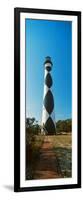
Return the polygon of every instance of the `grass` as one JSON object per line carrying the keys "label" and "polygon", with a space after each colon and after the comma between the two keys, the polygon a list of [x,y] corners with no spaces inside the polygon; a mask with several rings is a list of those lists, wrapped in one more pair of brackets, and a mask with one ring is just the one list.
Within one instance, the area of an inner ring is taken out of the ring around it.
{"label": "grass", "polygon": [[[62,176],[62,177],[67,178],[72,176],[72,134],[67,134],[69,135],[57,135],[49,136],[50,139],[53,147],[53,151],[54,151],[57,158],[57,161],[59,165]],[[26,179],[29,180],[33,179],[34,175],[35,167],[36,169],[36,164],[38,161],[40,154],[40,150],[44,140],[44,137],[47,137],[42,135],[36,135],[31,139],[27,138],[27,142],[29,139],[29,141],[26,146]],[[49,161],[50,163],[50,160]]]}
{"label": "grass", "polygon": [[72,140],[71,136],[72,138],[71,134],[67,135],[58,135],[53,137],[52,139],[53,147],[59,163],[60,168],[62,175],[64,178],[71,177],[72,175],[72,147],[71,149],[72,145]]}

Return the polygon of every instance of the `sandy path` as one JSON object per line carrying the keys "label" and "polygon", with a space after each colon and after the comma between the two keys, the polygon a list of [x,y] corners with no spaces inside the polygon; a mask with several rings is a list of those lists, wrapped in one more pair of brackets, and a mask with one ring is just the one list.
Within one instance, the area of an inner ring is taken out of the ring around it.
{"label": "sandy path", "polygon": [[40,156],[35,168],[36,169],[34,175],[34,179],[43,179],[56,178],[60,178],[62,177],[59,165],[58,160],[54,152],[52,143],[51,138],[51,136],[45,136],[44,142],[41,148],[40,152]]}

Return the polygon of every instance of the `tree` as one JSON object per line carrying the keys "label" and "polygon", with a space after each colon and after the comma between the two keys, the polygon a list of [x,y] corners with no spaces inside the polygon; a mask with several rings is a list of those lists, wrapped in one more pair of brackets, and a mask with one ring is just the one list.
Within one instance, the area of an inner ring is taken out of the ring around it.
{"label": "tree", "polygon": [[33,126],[34,122],[35,122],[35,118],[26,118],[26,127],[28,128],[32,126]]}
{"label": "tree", "polygon": [[30,134],[34,135],[39,133],[40,131],[40,125],[39,127],[38,120],[37,122],[35,118],[27,118],[26,121],[26,129],[28,134]]}
{"label": "tree", "polygon": [[72,130],[72,120],[70,119],[66,119],[68,120],[59,120],[56,124],[56,131],[59,132],[71,132]]}

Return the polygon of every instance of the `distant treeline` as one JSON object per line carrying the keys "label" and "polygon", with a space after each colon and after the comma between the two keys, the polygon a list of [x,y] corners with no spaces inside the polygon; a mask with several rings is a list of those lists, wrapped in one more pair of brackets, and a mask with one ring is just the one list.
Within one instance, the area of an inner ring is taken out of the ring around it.
{"label": "distant treeline", "polygon": [[60,120],[56,122],[56,130],[57,134],[59,132],[71,132],[72,130],[72,119],[67,119],[65,120]]}
{"label": "distant treeline", "polygon": [[[38,123],[38,120],[37,122],[35,118],[26,118],[26,131],[28,135],[39,135],[37,134],[41,133],[41,127]],[[56,133],[67,132],[71,132],[72,130],[72,119],[68,119],[64,120],[58,120],[56,123]]]}

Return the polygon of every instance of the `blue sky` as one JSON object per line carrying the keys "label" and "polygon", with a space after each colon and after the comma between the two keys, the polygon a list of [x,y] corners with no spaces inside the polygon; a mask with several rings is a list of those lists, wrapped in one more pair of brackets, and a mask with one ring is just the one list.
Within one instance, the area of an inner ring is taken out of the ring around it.
{"label": "blue sky", "polygon": [[26,19],[25,24],[25,28],[26,32],[25,36],[26,46],[26,57],[25,55],[26,63],[26,116],[29,117],[34,117],[40,122],[41,122],[42,114],[43,96],[44,78],[44,65],[43,67],[44,60],[46,56],[51,56],[51,57],[53,64],[52,72],[53,84],[53,91],[55,106],[55,114],[56,120],[71,118],[72,116],[72,22],[64,21],[58,21],[38,20]]}

